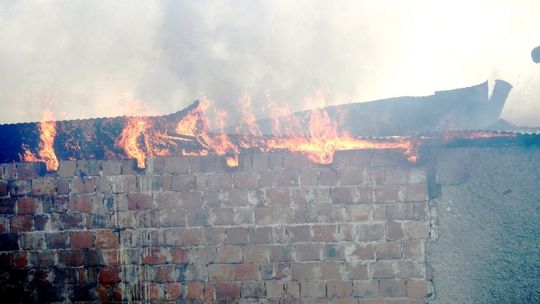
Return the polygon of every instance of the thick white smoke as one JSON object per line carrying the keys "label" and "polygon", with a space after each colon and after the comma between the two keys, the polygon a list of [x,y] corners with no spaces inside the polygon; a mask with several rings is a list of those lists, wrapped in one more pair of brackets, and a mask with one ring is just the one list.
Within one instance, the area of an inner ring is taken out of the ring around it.
{"label": "thick white smoke", "polygon": [[245,92],[252,93],[257,110],[261,108],[269,93],[277,102],[289,102],[294,110],[301,108],[305,97],[322,89],[331,103],[344,103],[407,95],[426,95],[438,90],[474,85],[488,79],[500,78],[511,82],[515,87],[503,112],[504,117],[517,124],[539,126],[540,66],[533,63],[530,56],[531,49],[540,44],[540,2],[535,0],[431,1],[427,0],[341,1],[146,1],[4,1],[0,6],[0,123],[38,120],[43,108],[50,107],[58,118],[68,119],[131,114],[159,114],[179,110],[203,94],[230,109],[238,97]]}

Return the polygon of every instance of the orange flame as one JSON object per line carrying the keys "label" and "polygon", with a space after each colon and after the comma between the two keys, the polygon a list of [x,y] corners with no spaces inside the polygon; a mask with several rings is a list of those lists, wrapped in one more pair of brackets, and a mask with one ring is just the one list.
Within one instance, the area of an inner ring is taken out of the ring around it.
{"label": "orange flame", "polygon": [[42,113],[41,121],[38,123],[39,135],[40,141],[38,145],[38,151],[37,156],[31,151],[27,145],[23,145],[24,154],[20,155],[21,160],[27,162],[45,162],[47,170],[51,171],[57,169],[59,165],[54,148],[54,142],[56,135],[56,123],[53,119],[53,115],[51,109],[45,109]]}
{"label": "orange flame", "polygon": [[144,133],[150,126],[150,125],[147,119],[139,117],[133,117],[128,119],[127,123],[122,132],[119,138],[116,143],[119,146],[123,147],[124,151],[128,157],[136,159],[139,168],[145,168],[145,159],[147,158],[147,154],[144,150],[139,147],[138,143],[140,136],[144,137]]}

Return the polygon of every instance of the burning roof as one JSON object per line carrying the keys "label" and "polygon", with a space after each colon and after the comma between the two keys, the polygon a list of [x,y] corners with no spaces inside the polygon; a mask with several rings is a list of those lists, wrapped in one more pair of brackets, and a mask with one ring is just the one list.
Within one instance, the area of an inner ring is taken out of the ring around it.
{"label": "burning roof", "polygon": [[[357,149],[401,149],[412,162],[416,159],[419,145],[434,138],[433,133],[448,130],[481,129],[495,122],[498,118],[511,87],[508,83],[498,80],[492,94],[488,100],[487,83],[467,88],[437,93],[431,96],[398,98],[367,103],[352,104],[293,113],[282,107],[275,106],[268,120],[257,121],[251,111],[251,99],[245,95],[241,101],[242,119],[235,129],[225,129],[227,113],[223,111],[215,111],[215,121],[212,126],[206,115],[211,102],[207,100],[197,101],[185,109],[169,115],[150,117],[121,117],[63,121],[53,121],[46,115],[42,122],[0,125],[0,162],[21,161],[31,162],[40,161],[45,162],[49,171],[58,168],[58,160],[134,158],[141,169],[148,157],[172,155],[201,156],[211,154],[226,156],[228,166],[235,166],[238,162],[238,155],[245,150],[269,151],[284,150],[302,153],[315,163],[332,163],[334,151]],[[475,132],[462,133],[446,133],[435,136],[440,139],[500,137],[513,138],[516,134],[506,133]],[[421,132],[431,132],[420,136]],[[372,136],[385,136],[378,139]]]}

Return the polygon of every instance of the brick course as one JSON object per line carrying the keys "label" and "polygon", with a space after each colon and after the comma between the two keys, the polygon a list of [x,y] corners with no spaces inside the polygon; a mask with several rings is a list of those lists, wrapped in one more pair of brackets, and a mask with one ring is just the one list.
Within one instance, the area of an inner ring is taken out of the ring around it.
{"label": "brick course", "polygon": [[349,151],[337,153],[332,165],[311,164],[304,156],[291,153],[257,153],[242,155],[239,168],[227,168],[221,157],[162,157],[149,160],[147,170],[136,170],[133,161],[61,161],[59,171],[46,173],[40,164],[1,164],[0,195],[0,273],[0,297],[9,296],[32,302],[79,301],[167,301],[253,303],[265,299],[275,303],[325,302],[344,303],[423,303],[431,294],[431,286],[426,274],[425,243],[431,234],[428,209],[426,175],[423,168],[410,165],[387,151]]}

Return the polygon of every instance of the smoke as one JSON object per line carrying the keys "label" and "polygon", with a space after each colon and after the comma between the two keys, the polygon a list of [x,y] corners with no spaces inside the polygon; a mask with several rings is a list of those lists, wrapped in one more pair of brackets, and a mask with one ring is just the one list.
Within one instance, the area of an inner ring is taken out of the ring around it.
{"label": "smoke", "polygon": [[177,111],[203,95],[215,100],[220,107],[237,110],[236,101],[243,93],[251,93],[256,110],[262,109],[269,97],[276,101],[289,103],[292,109],[302,109],[305,98],[322,90],[330,104],[356,102],[403,95],[428,95],[434,91],[474,85],[488,79],[503,78],[515,86],[502,115],[514,123],[539,126],[540,68],[529,59],[532,48],[540,44],[540,16],[534,14],[540,10],[539,1],[464,1],[437,2],[428,0],[410,1],[389,0],[379,1],[284,1],[156,1],[152,2],[122,1],[4,1],[0,6],[0,123],[38,120],[43,108],[51,108],[57,118],[66,119],[135,114],[162,114]]}

